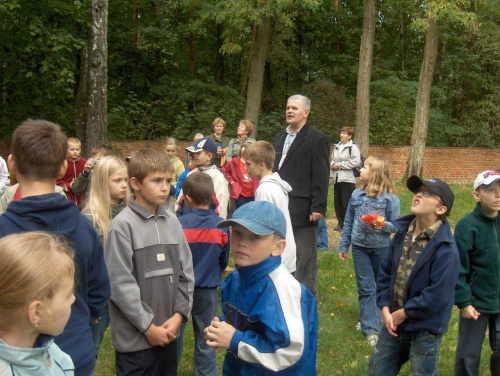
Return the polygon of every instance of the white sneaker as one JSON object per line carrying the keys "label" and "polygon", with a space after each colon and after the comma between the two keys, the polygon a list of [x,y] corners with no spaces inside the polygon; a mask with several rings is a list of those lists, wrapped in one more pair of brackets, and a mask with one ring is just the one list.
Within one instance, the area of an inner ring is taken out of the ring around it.
{"label": "white sneaker", "polygon": [[355,327],[355,328],[357,331],[361,331],[361,324],[358,320],[358,322]]}
{"label": "white sneaker", "polygon": [[375,334],[371,334],[367,336],[367,341],[369,345],[370,346],[372,347],[376,346],[378,339],[378,335]]}

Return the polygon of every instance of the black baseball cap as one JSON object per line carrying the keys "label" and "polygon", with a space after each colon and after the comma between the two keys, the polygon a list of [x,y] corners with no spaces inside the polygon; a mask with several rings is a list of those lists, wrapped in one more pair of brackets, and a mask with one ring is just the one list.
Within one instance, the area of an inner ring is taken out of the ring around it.
{"label": "black baseball cap", "polygon": [[431,192],[440,197],[444,205],[447,209],[446,214],[449,214],[453,205],[454,199],[455,197],[453,192],[450,188],[448,184],[441,180],[437,178],[431,178],[427,180],[423,180],[417,176],[411,176],[407,181],[407,186],[410,191],[416,193],[421,186],[427,187]]}

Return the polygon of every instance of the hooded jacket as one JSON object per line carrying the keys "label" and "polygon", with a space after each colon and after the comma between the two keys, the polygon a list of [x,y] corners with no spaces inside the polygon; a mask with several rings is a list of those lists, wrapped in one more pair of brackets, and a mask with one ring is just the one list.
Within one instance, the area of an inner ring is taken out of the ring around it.
{"label": "hooded jacket", "polygon": [[255,194],[255,201],[266,201],[274,204],[283,212],[286,222],[286,246],[284,251],[281,256],[283,265],[292,273],[296,271],[296,247],[291,220],[288,207],[289,203],[289,199],[288,195],[292,190],[291,186],[278,175],[280,174],[276,173],[262,177]]}
{"label": "hooded jacket", "polygon": [[460,309],[472,305],[477,311],[487,314],[495,314],[500,312],[500,245],[499,241],[500,231],[500,216],[494,217],[487,216],[482,209],[478,202],[472,213],[464,217],[457,223],[454,234],[460,255],[461,262],[459,279],[455,291],[455,303]]}
{"label": "hooded jacket", "polygon": [[74,193],[71,187],[71,183],[83,172],[87,160],[83,158],[80,158],[75,161],[73,161],[66,159],[68,164],[66,172],[63,178],[57,180],[56,185],[67,188],[66,194],[69,200],[73,201],[79,207],[84,197],[83,195],[78,195]]}
{"label": "hooded jacket", "polygon": [[[448,221],[443,221],[435,235],[430,239],[417,260],[408,279],[404,301],[404,312],[407,317],[402,326],[406,331],[425,330],[435,334],[444,334],[447,330],[454,302],[454,291],[458,276],[459,258],[457,247],[453,238]],[[411,214],[402,217],[394,221],[393,225],[398,229],[392,240],[387,253],[380,266],[377,284],[377,305],[381,308],[387,305],[393,313],[393,288],[402,251],[405,236],[409,226],[415,215]]]}
{"label": "hooded jacket", "polygon": [[70,318],[62,334],[56,337],[55,341],[60,348],[71,357],[75,365],[76,374],[87,374],[92,372],[95,364],[94,347],[91,336],[90,321],[98,318],[110,298],[110,286],[109,279],[103,256],[103,249],[97,233],[90,222],[81,214],[75,204],[57,193],[26,197],[18,201],[11,202],[6,211],[0,218],[0,237],[27,231],[46,231],[62,236],[68,240],[75,253],[74,258],[76,270],[75,277],[75,293],[76,300],[72,306]]}
{"label": "hooded jacket", "polygon": [[23,348],[11,347],[0,340],[0,375],[5,376],[74,376],[74,367],[70,356],[61,351],[50,336],[40,335],[37,340],[37,347],[31,348]]}

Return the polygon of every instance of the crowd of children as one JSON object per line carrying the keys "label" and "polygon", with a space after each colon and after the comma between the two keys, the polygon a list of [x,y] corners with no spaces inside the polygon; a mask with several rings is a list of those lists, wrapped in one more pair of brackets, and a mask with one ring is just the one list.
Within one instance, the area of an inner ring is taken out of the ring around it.
{"label": "crowd of children", "polygon": [[[109,324],[116,357],[117,375],[176,375],[182,351],[184,326],[191,319],[194,333],[194,374],[217,376],[216,348],[227,349],[222,372],[226,375],[316,375],[316,352],[318,333],[318,316],[315,296],[294,278],[297,251],[289,209],[290,185],[273,170],[276,154],[270,142],[250,140],[247,123],[242,122],[238,158],[233,149],[226,163],[227,137],[221,135],[226,123],[217,117],[212,136],[195,140],[186,150],[194,167],[185,169],[177,154],[179,145],[173,137],[166,138],[163,153],[150,149],[137,150],[125,161],[113,155],[111,147],[102,144],[92,150],[89,160],[82,159],[80,140],[66,137],[58,125],[42,120],[26,120],[12,134],[12,152],[7,161],[0,159],[0,375],[92,375],[105,331]],[[437,178],[424,180],[414,175],[407,180],[407,188],[414,194],[410,214],[400,218],[400,206],[387,160],[373,156],[366,159],[360,171],[361,188],[353,191],[346,209],[338,251],[341,260],[345,260],[351,247],[358,290],[360,330],[374,349],[368,364],[368,375],[397,375],[403,364],[410,360],[411,374],[436,375],[439,349],[455,304],[460,309],[455,375],[478,375],[482,345],[487,328],[491,347],[490,374],[500,375],[500,172],[491,169],[480,173],[473,184],[474,211],[458,222],[453,235],[448,220],[455,198],[448,184]],[[228,265],[230,249],[237,268],[222,281],[222,274]],[[3,184],[10,171],[17,179],[18,185]],[[237,201],[234,213],[228,212],[230,196]],[[220,287],[222,315],[217,316]],[[366,214],[378,217],[377,221],[365,220]],[[172,198],[176,190],[178,194],[174,211]]]}

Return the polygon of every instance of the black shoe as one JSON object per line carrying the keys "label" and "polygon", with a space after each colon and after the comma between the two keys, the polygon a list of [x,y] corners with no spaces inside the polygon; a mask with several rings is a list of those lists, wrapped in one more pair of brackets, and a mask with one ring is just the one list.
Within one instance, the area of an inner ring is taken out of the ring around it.
{"label": "black shoe", "polygon": [[333,229],[336,231],[342,231],[343,227],[343,226],[338,225],[338,226]]}

